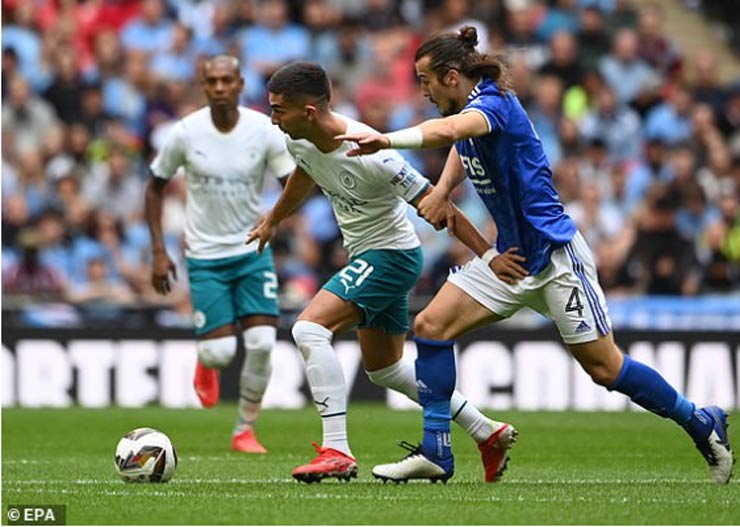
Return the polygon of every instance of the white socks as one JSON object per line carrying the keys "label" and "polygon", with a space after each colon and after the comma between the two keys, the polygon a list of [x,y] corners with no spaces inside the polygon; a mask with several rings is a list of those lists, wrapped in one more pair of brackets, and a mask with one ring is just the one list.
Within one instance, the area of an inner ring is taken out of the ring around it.
{"label": "white socks", "polygon": [[[501,424],[489,419],[470,403],[457,390],[452,394],[450,409],[453,420],[465,430],[473,440],[479,443],[488,439],[491,435]],[[415,367],[410,363],[400,359],[398,362],[385,368],[373,371],[366,371],[369,378],[374,384],[394,390],[404,394],[415,402],[419,401],[416,385]]]}
{"label": "white socks", "polygon": [[292,333],[297,346],[306,362],[306,375],[316,407],[322,417],[323,439],[323,447],[335,449],[353,457],[347,439],[346,417],[347,405],[347,389],[340,361],[331,345],[333,335],[331,331],[319,324],[299,319],[293,326]]}
{"label": "white socks", "polygon": [[243,332],[244,344],[246,352],[246,356],[241,373],[240,380],[239,417],[234,433],[240,433],[253,427],[257,419],[261,406],[261,402],[265,392],[272,372],[271,359],[271,352],[276,339],[276,328],[271,326],[255,326],[247,329]]}

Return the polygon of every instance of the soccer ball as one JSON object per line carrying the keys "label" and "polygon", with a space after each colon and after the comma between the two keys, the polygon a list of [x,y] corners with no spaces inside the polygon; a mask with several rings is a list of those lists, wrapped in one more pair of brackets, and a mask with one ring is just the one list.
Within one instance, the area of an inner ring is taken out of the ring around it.
{"label": "soccer ball", "polygon": [[128,483],[137,482],[166,482],[171,479],[177,466],[177,454],[173,445],[167,435],[151,428],[137,428],[124,436],[118,443],[115,453],[115,466],[121,478]]}

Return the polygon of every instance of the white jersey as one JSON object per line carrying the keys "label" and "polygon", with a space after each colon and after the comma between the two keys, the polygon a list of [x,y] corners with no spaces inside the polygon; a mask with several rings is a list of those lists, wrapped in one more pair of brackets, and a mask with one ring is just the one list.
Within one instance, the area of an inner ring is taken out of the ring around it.
{"label": "white jersey", "polygon": [[220,132],[212,122],[209,108],[205,107],[183,118],[172,127],[163,147],[149,167],[156,178],[171,179],[182,166],[186,176],[188,189],[186,212],[186,255],[191,258],[210,259],[229,257],[257,250],[257,240],[248,246],[244,244],[247,234],[255,225],[261,211],[261,196],[267,168],[277,178],[293,172],[295,165],[286,149],[284,136],[266,115],[239,106],[239,119],[234,129],[227,133]]}
{"label": "white jersey", "polygon": [[[295,159],[298,166],[310,175],[330,201],[347,250],[352,257],[370,249],[411,249],[419,246],[420,242],[411,223],[407,217],[407,202],[412,202],[422,195],[431,184],[395,150],[382,150],[372,155],[352,157],[345,155],[354,145],[346,142],[332,152],[324,153],[308,140],[294,140],[287,138],[288,149]],[[368,126],[337,113],[333,114],[347,122],[347,133],[375,131]]]}

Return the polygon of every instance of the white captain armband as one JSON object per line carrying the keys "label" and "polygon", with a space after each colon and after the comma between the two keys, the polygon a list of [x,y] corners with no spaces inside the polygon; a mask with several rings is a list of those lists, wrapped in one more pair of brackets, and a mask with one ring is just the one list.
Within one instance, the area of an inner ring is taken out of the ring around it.
{"label": "white captain armband", "polygon": [[486,264],[490,264],[490,263],[494,258],[500,254],[496,249],[496,248],[493,247],[489,249],[481,256],[481,258]]}
{"label": "white captain armband", "polygon": [[385,135],[389,140],[391,148],[404,149],[410,149],[421,148],[423,143],[423,134],[421,128],[415,125],[414,127],[408,128],[385,134]]}

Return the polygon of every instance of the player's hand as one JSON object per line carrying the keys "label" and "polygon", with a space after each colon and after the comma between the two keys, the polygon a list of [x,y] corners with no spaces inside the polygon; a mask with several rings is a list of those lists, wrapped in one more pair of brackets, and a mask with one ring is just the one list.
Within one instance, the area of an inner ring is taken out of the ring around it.
{"label": "player's hand", "polygon": [[455,215],[454,210],[446,195],[435,187],[432,191],[420,198],[417,206],[418,214],[438,230],[447,227],[450,233],[454,233],[455,227]]}
{"label": "player's hand", "polygon": [[245,245],[249,244],[255,240],[259,239],[257,251],[260,255],[263,251],[265,246],[274,236],[277,226],[270,221],[269,217],[265,216],[259,222],[254,229],[250,232],[246,241],[245,240]]}
{"label": "player's hand", "polygon": [[345,134],[335,136],[335,140],[355,142],[357,147],[347,152],[347,157],[353,157],[361,155],[367,155],[375,153],[382,149],[390,148],[390,141],[385,135],[376,133],[364,132],[365,133]]}
{"label": "player's hand", "polygon": [[165,295],[171,292],[170,275],[173,280],[177,281],[177,271],[174,263],[165,251],[156,251],[153,255],[151,283],[158,294]]}
{"label": "player's hand", "polygon": [[529,275],[528,271],[520,264],[526,261],[526,258],[516,253],[519,249],[518,247],[511,247],[503,253],[498,255],[492,259],[489,265],[492,270],[496,275],[500,279],[506,283],[512,285]]}

